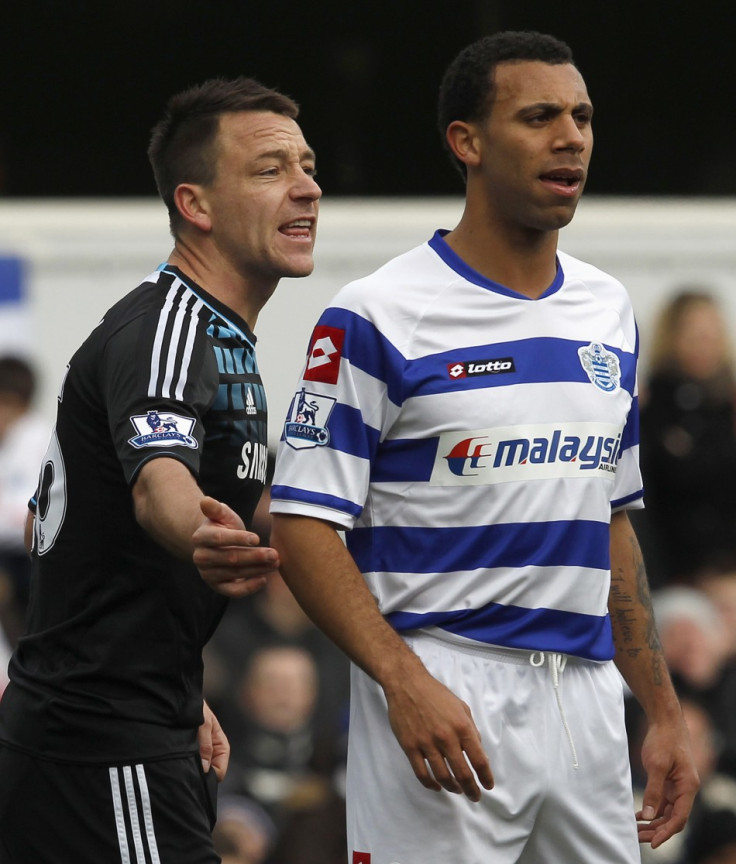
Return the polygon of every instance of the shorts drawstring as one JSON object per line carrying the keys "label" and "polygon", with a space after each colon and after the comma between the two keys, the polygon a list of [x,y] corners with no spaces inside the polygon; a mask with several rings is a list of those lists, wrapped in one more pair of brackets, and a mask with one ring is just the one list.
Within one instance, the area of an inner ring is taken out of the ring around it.
{"label": "shorts drawstring", "polygon": [[570,728],[565,714],[560,691],[560,678],[567,663],[566,655],[558,653],[547,653],[539,651],[532,653],[529,658],[530,664],[535,667],[540,667],[544,665],[546,658],[551,672],[554,692],[563,727],[566,733],[572,753],[574,769],[578,769],[579,764],[576,750]]}

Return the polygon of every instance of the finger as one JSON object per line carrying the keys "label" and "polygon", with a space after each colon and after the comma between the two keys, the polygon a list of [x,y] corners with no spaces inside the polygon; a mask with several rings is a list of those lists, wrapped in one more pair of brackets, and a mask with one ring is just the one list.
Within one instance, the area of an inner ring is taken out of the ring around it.
{"label": "finger", "polygon": [[478,780],[485,789],[489,790],[493,788],[495,783],[489,759],[482,746],[479,735],[478,737],[462,741],[461,743],[466,756]]}
{"label": "finger", "polygon": [[224,547],[254,547],[260,543],[258,535],[245,529],[229,528],[217,523],[210,522],[199,526],[192,535],[193,544],[197,547],[207,547],[211,548]]}
{"label": "finger", "polygon": [[424,787],[433,791],[441,791],[442,788],[430,772],[426,762],[422,754],[418,752],[406,753],[408,757],[415,775],[419,781]]}
{"label": "finger", "polygon": [[[465,791],[460,781],[455,775],[457,770],[452,770],[445,758],[438,751],[424,756],[432,774],[441,787],[452,793],[461,794]],[[472,795],[468,795],[473,801]],[[462,773],[461,768],[458,773]]]}
{"label": "finger", "polygon": [[212,732],[212,727],[206,716],[204,723],[199,726],[198,733],[198,741],[201,760],[203,769],[206,774],[209,771],[213,753]]}
{"label": "finger", "polygon": [[277,568],[279,564],[278,552],[270,547],[214,546],[197,546],[192,553],[192,560],[198,568],[220,569],[224,572],[230,570],[232,575],[239,577],[246,577],[250,575],[261,575]]}
{"label": "finger", "polygon": [[665,813],[664,817],[656,828],[655,834],[651,841],[652,850],[657,848],[685,827],[690,808],[678,800],[670,812]]}
{"label": "finger", "polygon": [[263,588],[267,582],[267,577],[257,577],[249,579],[245,579],[215,582],[210,581],[205,575],[205,580],[210,587],[218,593],[231,599],[240,599],[255,593]]}
{"label": "finger", "polygon": [[663,795],[665,776],[665,772],[651,767],[649,772],[646,787],[642,798],[641,819],[647,823],[662,815],[665,801]]}

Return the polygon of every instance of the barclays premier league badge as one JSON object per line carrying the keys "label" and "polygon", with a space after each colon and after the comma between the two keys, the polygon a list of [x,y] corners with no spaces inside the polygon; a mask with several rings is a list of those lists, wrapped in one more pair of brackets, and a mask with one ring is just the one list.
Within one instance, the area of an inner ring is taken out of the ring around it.
{"label": "barclays premier league badge", "polygon": [[130,444],[139,449],[146,447],[160,447],[183,446],[194,449],[198,449],[198,442],[191,434],[196,421],[192,418],[170,413],[161,413],[153,410],[144,415],[137,415],[130,418],[138,434],[129,440]]}
{"label": "barclays premier league badge", "polygon": [[591,343],[587,346],[577,349],[581,364],[591,382],[603,392],[614,392],[620,385],[621,372],[618,357],[612,352],[607,350],[599,343]]}
{"label": "barclays premier league badge", "polygon": [[337,399],[306,391],[303,387],[294,397],[284,429],[284,437],[287,444],[296,450],[328,445],[330,438],[330,434],[327,428],[327,422]]}

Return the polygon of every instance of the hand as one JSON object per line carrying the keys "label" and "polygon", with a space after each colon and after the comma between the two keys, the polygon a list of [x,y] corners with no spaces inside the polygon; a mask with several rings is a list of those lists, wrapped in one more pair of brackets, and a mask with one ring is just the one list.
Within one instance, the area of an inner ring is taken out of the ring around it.
{"label": "hand", "polygon": [[199,504],[206,521],[196,529],[192,536],[194,548],[192,559],[202,577],[213,590],[230,597],[245,597],[265,586],[267,575],[277,570],[279,565],[278,555],[274,549],[258,546],[259,540],[257,535],[247,530],[239,516],[225,504],[209,497],[204,497]]}
{"label": "hand", "polygon": [[228,767],[230,748],[229,742],[216,717],[205,701],[203,705],[204,721],[198,731],[198,739],[203,769],[206,774],[212,768],[215,772],[217,780],[221,782],[224,778]]}
{"label": "hand", "polygon": [[648,777],[643,799],[642,808],[637,814],[639,843],[650,843],[653,850],[684,828],[700,783],[691,752],[689,738],[684,720],[680,719],[671,724],[651,724],[642,746],[642,762]]}
{"label": "hand", "polygon": [[479,732],[473,720],[469,706],[458,698],[444,685],[427,673],[401,682],[393,692],[386,691],[391,726],[401,747],[405,752],[420,783],[428,789],[439,791],[443,788],[457,794],[465,794],[472,802],[480,801],[481,791],[475,778],[487,789],[493,789],[494,781],[489,761],[483,749]]}

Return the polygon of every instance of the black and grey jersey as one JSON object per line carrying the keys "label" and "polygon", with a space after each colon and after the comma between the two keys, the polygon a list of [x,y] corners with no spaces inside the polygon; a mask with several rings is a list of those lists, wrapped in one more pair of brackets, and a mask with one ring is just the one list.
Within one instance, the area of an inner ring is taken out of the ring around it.
{"label": "black and grey jersey", "polygon": [[71,360],[59,395],[56,427],[41,470],[37,494],[31,597],[27,629],[11,659],[10,683],[0,706],[0,740],[48,758],[93,761],[158,758],[194,750],[202,709],[202,649],[223,614],[226,601],[205,585],[193,564],[172,557],[143,531],[134,517],[131,489],[144,462],[163,457],[178,459],[190,469],[204,492],[230,505],[249,525],[265,482],[267,461],[266,400],[255,357],[255,338],[244,321],[175,268],[165,265],[110,309]]}

